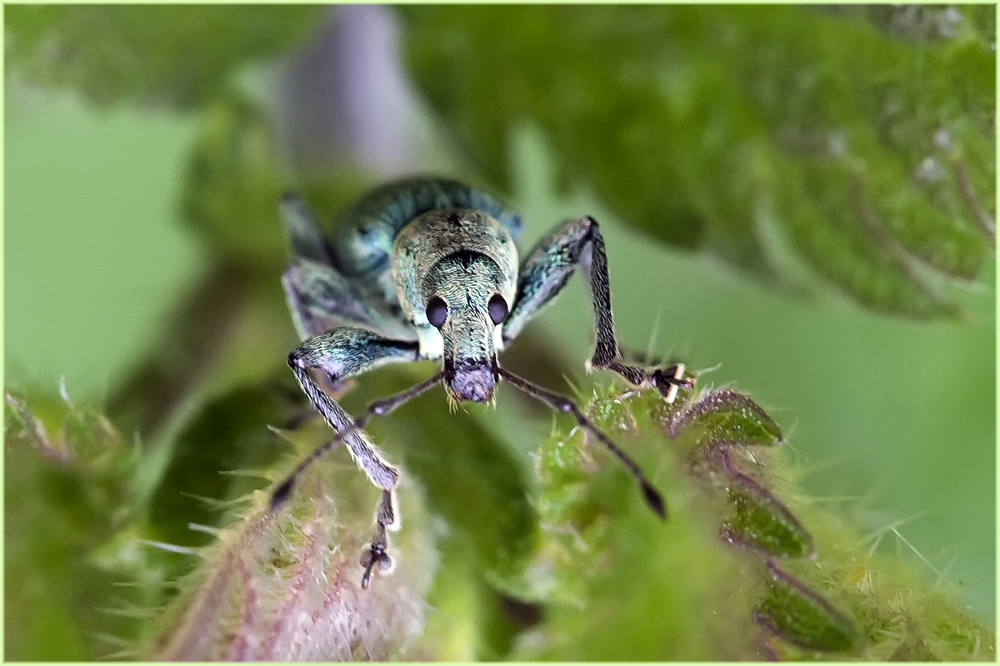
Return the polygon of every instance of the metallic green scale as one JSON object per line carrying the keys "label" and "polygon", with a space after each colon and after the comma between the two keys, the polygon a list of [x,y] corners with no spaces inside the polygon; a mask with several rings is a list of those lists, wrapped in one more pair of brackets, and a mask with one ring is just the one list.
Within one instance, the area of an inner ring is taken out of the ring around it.
{"label": "metallic green scale", "polygon": [[[376,532],[362,559],[364,588],[369,585],[372,568],[390,569],[386,530],[398,527],[393,492],[400,478],[397,470],[383,460],[362,429],[372,416],[384,414],[441,381],[451,401],[490,402],[501,377],[559,411],[569,412],[616,455],[637,479],[649,504],[662,517],[666,517],[665,503],[634,462],[565,397],[549,392],[501,368],[497,356],[527,322],[557,295],[578,265],[582,267],[591,288],[596,321],[596,349],[589,366],[613,370],[635,386],[654,386],[671,402],[680,386],[691,385],[682,365],[647,368],[623,363],[614,332],[605,248],[597,223],[590,216],[572,220],[541,241],[521,265],[514,241],[522,226],[520,216],[484,193],[453,180],[411,177],[376,189],[345,213],[327,239],[301,199],[288,194],[282,202],[282,214],[291,242],[291,259],[282,280],[294,322],[304,343],[289,354],[289,364],[307,397],[338,435],[304,459],[271,496],[274,510],[290,495],[296,476],[333,445],[343,441],[374,485],[383,490],[376,512]],[[418,360],[442,360],[442,371],[409,390],[371,404],[363,415],[353,420],[322,388],[310,372],[317,370],[336,382],[386,364]]]}

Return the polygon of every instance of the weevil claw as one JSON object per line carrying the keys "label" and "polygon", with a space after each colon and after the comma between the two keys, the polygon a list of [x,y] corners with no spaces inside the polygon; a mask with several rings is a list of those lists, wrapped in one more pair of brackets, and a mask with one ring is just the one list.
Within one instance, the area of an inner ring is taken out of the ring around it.
{"label": "weevil claw", "polygon": [[693,376],[685,377],[686,366],[682,363],[663,369],[655,369],[651,378],[651,383],[664,397],[669,402],[673,402],[680,388],[693,388],[695,379]]}
{"label": "weevil claw", "polygon": [[361,585],[363,589],[368,589],[370,583],[372,571],[377,564],[379,571],[388,571],[392,565],[392,561],[386,552],[384,546],[376,544],[372,544],[370,548],[361,554],[360,563],[365,570],[362,578]]}
{"label": "weevil claw", "polygon": [[370,585],[370,581],[372,569],[372,563],[368,563],[370,564],[366,567],[361,581],[361,585],[362,589],[368,589]]}
{"label": "weevil claw", "polygon": [[663,520],[667,520],[667,511],[665,501],[660,493],[648,483],[642,483],[642,490],[646,500],[651,509]]}

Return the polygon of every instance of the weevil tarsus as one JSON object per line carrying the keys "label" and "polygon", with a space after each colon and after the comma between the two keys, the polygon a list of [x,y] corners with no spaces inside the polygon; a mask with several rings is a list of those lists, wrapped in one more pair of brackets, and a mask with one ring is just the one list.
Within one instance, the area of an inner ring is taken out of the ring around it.
{"label": "weevil tarsus", "polygon": [[[368,587],[373,570],[391,568],[386,530],[398,523],[393,501],[399,472],[383,460],[362,429],[371,417],[385,413],[441,381],[450,401],[490,402],[501,377],[559,411],[568,412],[618,458],[635,477],[650,508],[665,519],[666,504],[638,466],[580,411],[574,402],[501,369],[496,356],[559,292],[579,265],[592,293],[596,333],[595,352],[587,365],[615,372],[634,386],[653,386],[672,402],[679,387],[692,385],[681,364],[666,367],[643,367],[623,362],[615,335],[605,246],[598,223],[588,216],[569,221],[539,243],[520,266],[514,241],[521,227],[521,216],[482,192],[453,180],[413,178],[386,185],[369,194],[343,215],[329,236],[324,235],[305,203],[296,195],[285,195],[281,207],[293,255],[282,281],[296,328],[304,342],[289,355],[289,365],[308,400],[338,434],[305,458],[271,496],[274,509],[290,497],[296,477],[323,453],[342,441],[374,485],[382,490],[376,510],[375,533],[361,561],[364,587]],[[389,363],[440,360],[442,369],[437,375],[406,391],[374,403],[358,419],[352,419],[322,388],[311,373],[321,372],[336,382]]]}

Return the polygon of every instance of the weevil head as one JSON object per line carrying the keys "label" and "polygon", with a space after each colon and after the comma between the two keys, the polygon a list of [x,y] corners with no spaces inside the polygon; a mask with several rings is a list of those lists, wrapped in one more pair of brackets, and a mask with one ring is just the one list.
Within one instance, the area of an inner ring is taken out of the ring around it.
{"label": "weevil head", "polygon": [[417,330],[422,358],[442,358],[446,390],[451,401],[487,402],[492,400],[498,377],[497,353],[503,348],[502,324],[516,295],[518,272],[517,250],[510,234],[500,222],[479,209],[437,209],[417,216],[399,232],[394,243],[392,270],[402,312]]}
{"label": "weevil head", "polygon": [[497,353],[501,343],[500,326],[508,314],[509,306],[502,292],[510,292],[510,276],[505,276],[495,261],[483,254],[469,251],[458,251],[441,259],[427,274],[422,289],[425,300],[425,310],[428,322],[440,331],[442,342],[445,386],[450,399],[457,401],[468,400],[476,402],[492,401],[498,377]]}

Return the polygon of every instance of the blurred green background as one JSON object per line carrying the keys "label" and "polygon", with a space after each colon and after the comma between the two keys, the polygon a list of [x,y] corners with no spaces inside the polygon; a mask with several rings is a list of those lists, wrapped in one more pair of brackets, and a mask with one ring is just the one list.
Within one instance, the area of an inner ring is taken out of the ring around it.
{"label": "blurred green background", "polygon": [[[808,472],[801,485],[820,501],[840,505],[873,531],[901,520],[899,535],[883,539],[879,548],[914,552],[931,581],[942,577],[958,584],[963,598],[982,618],[991,618],[995,609],[996,379],[995,262],[991,258],[977,280],[953,293],[970,315],[963,321],[911,321],[868,312],[827,286],[802,295],[774,289],[707,254],[671,249],[625,225],[584,186],[560,190],[553,148],[543,130],[528,123],[506,136],[511,202],[524,213],[526,228],[520,247],[528,247],[565,217],[591,213],[602,222],[608,250],[616,320],[623,346],[682,358],[693,368],[720,367],[703,378],[703,385],[734,385],[755,398],[780,423]],[[113,104],[99,108],[74,94],[9,84],[5,93],[5,371],[7,387],[56,390],[62,380],[71,399],[106,399],[134,365],[153,354],[176,300],[210,270],[208,251],[181,221],[179,202],[190,152],[201,122],[198,113]],[[539,330],[582,369],[572,383],[607,382],[607,377],[583,378],[582,367],[592,341],[592,319],[583,284],[576,278],[555,306],[544,314]],[[426,163],[455,171],[461,164],[436,154]],[[290,321],[283,335],[294,338]]]}

